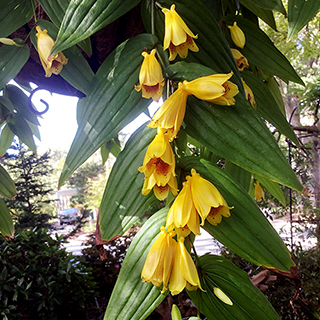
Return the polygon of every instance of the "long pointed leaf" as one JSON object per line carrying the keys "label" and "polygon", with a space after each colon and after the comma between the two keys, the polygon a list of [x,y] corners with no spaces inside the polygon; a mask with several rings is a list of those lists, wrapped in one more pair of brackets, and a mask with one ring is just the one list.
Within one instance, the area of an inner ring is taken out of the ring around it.
{"label": "long pointed leaf", "polygon": [[160,232],[160,227],[165,225],[168,208],[163,208],[152,216],[148,220],[136,235],[133,240],[124,259],[116,284],[114,288],[105,313],[104,320],[144,320],[158,305],[165,298],[166,294],[161,294],[159,289],[155,287],[150,283],[143,283],[141,279],[141,274],[147,255],[152,243]]}
{"label": "long pointed leaf", "polygon": [[141,166],[147,149],[156,134],[156,130],[152,130],[144,125],[129,139],[123,150],[119,155],[113,167],[109,177],[100,207],[100,224],[101,236],[103,240],[109,240],[117,235],[121,235],[157,200],[151,191],[147,196],[141,194],[144,179],[144,175],[137,170]]}
{"label": "long pointed leaf", "polygon": [[285,81],[289,80],[299,84],[304,85],[303,82],[284,55],[276,48],[269,38],[257,25],[250,21],[239,16],[226,16],[225,21],[231,26],[235,20],[244,33],[246,38],[246,43],[243,49],[238,48],[244,56],[248,59],[249,63],[254,65],[272,74],[277,76]]}
{"label": "long pointed leaf", "polygon": [[11,146],[12,142],[13,142],[14,134],[10,129],[8,125],[5,125],[1,132],[0,139],[0,157],[1,157],[5,154],[7,149]]}
{"label": "long pointed leaf", "polygon": [[[258,1],[250,0],[246,0],[246,2],[251,3],[254,5],[255,5],[268,10],[274,10],[278,11],[283,14],[286,14],[286,12],[281,0],[262,0]],[[240,2],[242,2],[241,0]]]}
{"label": "long pointed leaf", "polygon": [[85,39],[105,26],[116,20],[138,4],[141,0],[89,0],[85,1],[79,0],[71,0],[64,16],[55,45],[52,50],[52,56],[53,56],[60,51],[64,50],[76,44]]}
{"label": "long pointed leaf", "polygon": [[4,197],[8,199],[10,199],[14,197],[16,193],[16,189],[14,181],[11,178],[5,169],[0,165],[0,194]]}
{"label": "long pointed leaf", "polygon": [[196,157],[188,157],[180,160],[179,165],[186,170],[193,168],[203,177],[213,183],[218,189],[226,200],[229,206],[235,207],[230,211],[231,216],[227,218],[223,218],[221,223],[216,226],[206,222],[203,228],[231,250],[239,255],[257,265],[262,265],[266,267],[275,268],[286,272],[290,272],[290,268],[296,266],[291,259],[290,253],[280,237],[252,199],[244,189],[230,176],[218,167],[204,160],[200,160]]}
{"label": "long pointed leaf", "polygon": [[5,0],[1,0],[0,3],[1,7],[0,14],[0,37],[6,37],[28,22],[31,18],[34,13],[34,9],[36,8],[36,1],[32,0],[10,0],[12,1]]}
{"label": "long pointed leaf", "polygon": [[[201,270],[202,278],[202,286],[205,291],[188,291],[189,295],[196,305],[200,299],[200,311],[205,315],[208,320],[227,320],[234,319],[253,320],[257,319],[262,320],[278,320],[280,317],[273,308],[261,291],[252,284],[247,274],[242,270],[233,265],[230,261],[219,256],[209,255],[205,255],[199,258],[199,266]],[[219,288],[231,301],[233,305],[229,305],[220,300],[214,293],[214,288]]]}
{"label": "long pointed leaf", "polygon": [[302,29],[316,14],[319,10],[320,6],[320,0],[289,0],[288,3],[288,39],[290,39]]}
{"label": "long pointed leaf", "polygon": [[99,69],[89,88],[90,94],[79,102],[80,103],[81,117],[79,117],[79,127],[69,152],[62,172],[60,177],[59,186],[73,173],[73,171],[77,168],[105,142],[117,135],[120,130],[137,116],[149,105],[150,101],[141,97],[141,92],[136,92],[134,85],[138,83],[138,77],[140,68],[143,58],[141,54],[146,47],[149,50],[155,46],[157,39],[151,35],[147,34],[143,34],[134,38],[127,40],[114,50],[112,54],[107,58]]}
{"label": "long pointed leaf", "polygon": [[12,236],[14,229],[13,225],[13,221],[9,210],[8,209],[6,205],[2,199],[0,199],[0,231],[3,236],[8,237]]}
{"label": "long pointed leaf", "polygon": [[12,78],[13,80],[27,61],[30,55],[30,51],[27,45],[24,45],[20,47],[14,46],[3,45],[0,49],[0,89],[2,89]]}

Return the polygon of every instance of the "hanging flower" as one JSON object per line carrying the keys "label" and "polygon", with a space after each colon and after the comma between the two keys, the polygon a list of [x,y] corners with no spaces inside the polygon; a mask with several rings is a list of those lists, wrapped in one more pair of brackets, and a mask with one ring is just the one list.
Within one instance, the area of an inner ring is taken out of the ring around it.
{"label": "hanging flower", "polygon": [[246,38],[245,40],[245,36],[242,30],[237,26],[237,22],[234,22],[233,26],[228,26],[229,30],[230,28],[231,38],[235,45],[239,47],[239,48],[243,48],[245,44]]}
{"label": "hanging flower", "polygon": [[253,92],[252,92],[251,88],[247,85],[243,79],[242,80],[242,81],[244,88],[246,96],[246,98],[250,103],[255,110],[256,108],[256,103]]}
{"label": "hanging flower", "polygon": [[172,272],[173,265],[175,258],[175,254],[177,247],[177,242],[172,238],[176,235],[174,231],[167,232],[165,227],[162,225],[160,234],[152,245],[148,253],[141,275],[142,280],[145,282],[151,282],[154,286],[158,287],[163,283],[163,288],[161,292],[162,294],[167,290],[168,282]]}
{"label": "hanging flower", "polygon": [[177,189],[177,184],[175,176],[175,160],[174,155],[169,142],[167,136],[165,136],[161,128],[158,133],[154,139],[149,146],[147,150],[146,154],[144,158],[143,165],[137,169],[145,174],[145,178],[143,187],[142,192],[143,195],[147,195],[151,190],[153,188],[155,196],[160,200],[164,200],[167,196],[170,188],[173,194],[176,195],[178,190]]}
{"label": "hanging flower", "polygon": [[244,69],[249,67],[249,65],[247,60],[238,50],[231,48],[231,51],[234,58],[236,62],[237,66],[239,70],[239,71],[243,71]]}
{"label": "hanging flower", "polygon": [[191,183],[191,187],[192,199],[196,209],[200,216],[202,220],[200,225],[203,225],[206,218],[211,224],[216,225],[221,222],[222,216],[227,217],[231,216],[229,210],[233,207],[229,207],[225,200],[220,193],[216,187],[208,181],[200,176],[195,169],[191,170],[192,177],[188,176],[187,178]]}
{"label": "hanging flower", "polygon": [[255,187],[255,197],[257,201],[258,202],[259,202],[265,199],[265,195],[264,190],[262,187],[259,182],[255,182],[257,183],[254,183]]}
{"label": "hanging flower", "polygon": [[173,267],[169,282],[169,289],[172,295],[179,294],[186,286],[188,290],[196,290],[198,287],[202,290],[199,278],[196,267],[190,255],[186,249],[184,243],[184,237],[180,237],[177,244],[177,248],[174,255],[174,260]]}
{"label": "hanging flower", "polygon": [[183,182],[183,187],[182,189],[176,198],[169,211],[167,216],[166,227],[170,230],[176,229],[175,230],[179,238],[181,236],[185,237],[189,235],[191,231],[198,236],[200,232],[199,216],[196,210],[192,200],[190,181]]}
{"label": "hanging flower", "polygon": [[162,9],[162,11],[165,15],[165,32],[163,49],[165,50],[169,48],[170,54],[169,61],[174,60],[178,52],[181,58],[186,58],[188,53],[188,49],[194,52],[198,52],[199,50],[193,39],[193,38],[197,38],[188,27],[183,20],[178,14],[175,10],[175,6],[176,5],[172,4],[170,10],[166,9]]}
{"label": "hanging flower", "polygon": [[155,114],[151,120],[151,122],[147,127],[154,128],[162,128],[166,133],[166,134],[171,142],[176,136],[179,130],[185,115],[187,96],[188,98],[188,93],[185,89],[183,83],[179,83],[178,89],[169,97],[165,101],[159,109]]}
{"label": "hanging flower", "polygon": [[47,33],[47,29],[43,30],[38,26],[36,28],[37,32],[36,37],[37,35],[37,48],[40,60],[44,69],[46,73],[45,77],[51,77],[52,73],[57,75],[62,71],[63,65],[67,64],[68,60],[62,52],[57,53],[54,57],[50,57],[50,54],[55,42]]}
{"label": "hanging flower", "polygon": [[142,97],[147,98],[145,99],[151,98],[155,101],[157,101],[161,98],[163,90],[164,82],[162,71],[161,67],[155,56],[156,52],[156,49],[153,49],[150,54],[143,52],[142,55],[144,59],[142,63],[139,75],[139,80],[140,84],[134,88],[139,92],[142,88]]}
{"label": "hanging flower", "polygon": [[235,101],[234,96],[238,94],[238,88],[235,84],[226,80],[230,79],[233,74],[232,72],[228,74],[216,74],[208,76],[198,78],[192,81],[188,82],[186,80],[183,82],[185,90],[190,94],[194,95],[200,99],[222,105],[234,105]]}

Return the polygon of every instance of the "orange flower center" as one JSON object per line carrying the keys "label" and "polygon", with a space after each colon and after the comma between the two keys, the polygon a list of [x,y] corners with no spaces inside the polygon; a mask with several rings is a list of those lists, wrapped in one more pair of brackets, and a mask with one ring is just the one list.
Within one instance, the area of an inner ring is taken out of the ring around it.
{"label": "orange flower center", "polygon": [[154,169],[154,166],[157,173],[157,174],[165,176],[167,175],[170,169],[170,165],[165,162],[160,158],[151,158],[147,164],[147,170],[150,171]]}
{"label": "orange flower center", "polygon": [[142,85],[146,92],[151,94],[153,93],[157,93],[159,89],[159,83],[157,83],[157,84],[153,86],[149,86],[144,84]]}
{"label": "orange flower center", "polygon": [[221,85],[224,87],[225,91],[224,95],[228,95],[227,94],[230,90],[230,88],[227,82],[226,82]]}
{"label": "orange flower center", "polygon": [[208,216],[209,216],[213,218],[217,215],[222,207],[223,206],[219,206],[217,207],[212,207],[210,211]]}
{"label": "orange flower center", "polygon": [[157,189],[159,194],[166,193],[168,191],[169,187],[169,185],[167,184],[164,186],[160,186],[156,185],[155,184],[154,189]]}

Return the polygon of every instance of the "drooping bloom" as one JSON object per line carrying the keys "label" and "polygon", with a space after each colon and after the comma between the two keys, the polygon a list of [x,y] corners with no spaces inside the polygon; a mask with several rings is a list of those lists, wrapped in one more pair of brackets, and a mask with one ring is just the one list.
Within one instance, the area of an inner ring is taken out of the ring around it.
{"label": "drooping bloom", "polygon": [[188,27],[183,20],[178,14],[175,10],[175,6],[176,5],[172,4],[170,10],[166,9],[162,9],[162,11],[165,15],[165,32],[163,49],[165,50],[169,47],[170,54],[169,61],[174,60],[178,52],[181,58],[186,58],[188,53],[188,49],[194,52],[198,52],[199,50],[193,39],[197,38]]}
{"label": "drooping bloom", "polygon": [[234,22],[233,26],[228,26],[228,27],[230,30],[231,38],[235,45],[240,48],[243,48],[245,44],[246,38],[245,40],[245,36],[242,30],[237,26],[237,22]]}
{"label": "drooping bloom", "polygon": [[231,48],[231,51],[234,58],[236,62],[237,66],[239,70],[239,71],[243,71],[244,69],[249,67],[249,65],[247,60],[238,50]]}
{"label": "drooping bloom", "polygon": [[55,43],[55,41],[47,34],[47,30],[42,30],[38,25],[36,28],[37,32],[36,37],[37,35],[37,48],[40,60],[44,69],[46,73],[45,77],[51,77],[52,73],[57,75],[62,71],[63,65],[67,64],[68,60],[61,51],[51,58],[50,56],[51,51]]}
{"label": "drooping bloom", "polygon": [[250,103],[255,110],[256,108],[256,103],[253,92],[252,92],[251,88],[247,85],[243,79],[242,80],[242,81],[244,88],[246,96],[246,98]]}
{"label": "drooping bloom", "polygon": [[200,229],[199,216],[196,210],[192,199],[190,181],[183,182],[183,187],[182,189],[176,198],[169,211],[167,216],[166,227],[170,230],[174,229],[179,237],[181,236],[186,237],[192,232],[197,235],[201,234],[200,233]]}
{"label": "drooping bloom", "polygon": [[178,89],[169,97],[165,101],[153,117],[148,127],[153,128],[162,128],[165,132],[171,142],[176,136],[179,130],[184,118],[186,108],[186,104],[188,93],[185,89],[183,83],[179,83]]}
{"label": "drooping bloom", "polygon": [[228,74],[216,74],[208,76],[198,78],[194,80],[189,82],[185,80],[183,83],[186,91],[190,94],[194,95],[200,99],[222,105],[231,105],[235,104],[234,96],[238,94],[238,88],[235,84],[226,80],[230,79],[233,74],[232,72]]}
{"label": "drooping bloom", "polygon": [[229,210],[233,207],[229,207],[225,200],[215,186],[205,179],[201,177],[199,173],[197,173],[195,169],[191,170],[192,177],[187,177],[187,180],[190,180],[191,184],[191,189],[192,197],[194,205],[202,220],[200,225],[203,225],[206,218],[211,224],[216,225],[221,222],[222,216],[227,217],[231,216]]}
{"label": "drooping bloom", "polygon": [[143,187],[142,192],[143,195],[147,195],[153,188],[155,196],[160,200],[164,200],[167,196],[170,188],[173,194],[176,195],[178,190],[177,187],[177,182],[175,176],[175,160],[174,155],[167,137],[161,129],[149,146],[146,153],[142,166],[137,169],[145,174],[145,178]]}
{"label": "drooping bloom", "polygon": [[196,267],[190,255],[186,249],[184,243],[184,237],[179,237],[175,254],[173,267],[169,282],[169,289],[172,295],[179,294],[186,286],[188,290],[196,290],[198,287],[202,290],[199,278]]}
{"label": "drooping bloom", "polygon": [[261,201],[264,200],[265,196],[264,190],[260,184],[261,183],[257,182],[253,185],[255,185],[255,197],[258,203],[259,202]]}
{"label": "drooping bloom", "polygon": [[155,56],[156,52],[156,49],[153,49],[150,54],[143,52],[142,55],[144,59],[142,63],[139,75],[139,80],[140,84],[137,86],[135,86],[135,90],[140,91],[142,88],[142,97],[147,98],[151,98],[155,101],[157,101],[161,98],[163,90],[164,82],[162,71],[161,67]]}
{"label": "drooping bloom", "polygon": [[172,273],[174,258],[175,260],[175,254],[177,247],[177,242],[172,238],[176,235],[174,231],[167,232],[165,227],[162,225],[160,234],[152,245],[148,253],[141,275],[142,280],[145,282],[152,282],[153,285],[159,287],[162,283],[163,285],[162,293],[166,291],[168,286],[169,279]]}

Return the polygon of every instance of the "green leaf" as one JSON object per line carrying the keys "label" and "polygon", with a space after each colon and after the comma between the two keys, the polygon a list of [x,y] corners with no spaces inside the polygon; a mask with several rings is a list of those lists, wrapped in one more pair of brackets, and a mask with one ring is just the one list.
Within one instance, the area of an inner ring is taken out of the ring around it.
{"label": "green leaf", "polygon": [[187,111],[185,117],[186,128],[185,129],[188,134],[210,149],[214,153],[228,160],[250,172],[256,173],[299,191],[303,191],[303,187],[294,173],[269,130],[264,123],[258,116],[255,111],[242,95],[238,94],[236,97],[236,105],[230,107],[211,105],[205,101],[201,101],[193,97],[189,97]]}
{"label": "green leaf", "polygon": [[[70,2],[70,0],[39,0],[39,2],[41,6],[49,17],[51,21],[55,24],[56,27],[60,28],[61,23],[65,14],[65,12]],[[77,44],[86,52],[86,54],[90,57],[92,54],[92,49],[91,45],[90,38],[88,38]]]}
{"label": "green leaf", "polygon": [[255,174],[254,177],[262,186],[262,187],[267,189],[269,193],[277,199],[278,199],[280,203],[284,206],[286,206],[286,199],[282,190],[279,184],[272,181],[266,178]]}
{"label": "green leaf", "polygon": [[253,5],[258,6],[265,9],[270,10],[274,10],[279,12],[285,15],[286,13],[285,9],[281,0],[259,0],[261,1],[248,0],[244,1],[243,0],[239,1],[242,3],[245,2],[250,3]]}
{"label": "green leaf", "polygon": [[274,17],[272,10],[270,10],[263,8],[258,5],[260,4],[256,2],[252,2],[249,0],[239,0],[239,2],[253,13],[264,21],[272,28],[275,30],[277,29]]}
{"label": "green leaf", "polygon": [[33,134],[31,129],[29,125],[25,119],[20,115],[18,113],[16,114],[11,114],[11,116],[7,118],[7,124],[8,124],[11,131],[16,135],[34,152],[36,152],[36,146],[33,138]]}
{"label": "green leaf", "polygon": [[33,14],[36,7],[36,1],[32,0],[1,0],[0,3],[1,8],[0,13],[0,37],[7,37],[30,20]]}
{"label": "green leaf", "polygon": [[[251,319],[268,320],[279,320],[280,316],[276,312],[261,291],[252,284],[246,272],[240,269],[228,260],[219,256],[211,255],[207,254],[199,258],[199,265],[201,277],[201,284],[204,291],[199,290],[195,291],[188,291],[188,294],[196,305],[200,302],[200,312],[204,314],[208,320],[221,320],[240,319],[247,320]],[[233,304],[229,305],[218,298],[214,292],[214,288],[218,288],[230,299]]]}
{"label": "green leaf", "polygon": [[15,85],[10,84],[6,86],[5,91],[5,97],[9,99],[17,113],[16,114],[25,119],[31,122],[36,125],[40,125],[37,115],[30,110],[29,105],[29,98],[20,88]]}
{"label": "green leaf", "polygon": [[4,197],[8,199],[10,199],[14,197],[16,193],[16,189],[14,181],[11,178],[5,169],[0,165],[0,194]]}
{"label": "green leaf", "polygon": [[30,51],[27,45],[19,46],[11,46],[3,45],[0,49],[0,88],[1,90],[12,78],[13,80],[27,61],[30,55]]}
{"label": "green leaf", "polygon": [[277,76],[285,81],[291,81],[303,85],[305,85],[285,56],[277,49],[269,38],[257,25],[250,21],[239,16],[228,16],[224,18],[228,25],[232,25],[235,20],[244,33],[246,38],[246,43],[243,49],[237,48],[248,60],[250,65],[252,64],[272,74]]}
{"label": "green leaf", "polygon": [[242,72],[243,79],[249,87],[250,87],[254,94],[255,100],[257,104],[257,111],[262,117],[268,121],[277,128],[280,132],[286,136],[292,141],[299,147],[300,145],[299,141],[296,136],[292,128],[279,108],[279,107],[273,96],[263,81],[258,78],[255,74],[246,70]]}
{"label": "green leaf", "polygon": [[[63,68],[60,74],[64,79],[77,89],[81,91],[86,94],[89,94],[88,88],[94,76],[94,74],[90,66],[77,47],[73,47],[68,49],[64,52],[65,56],[69,59],[67,64],[63,66]],[[53,38],[55,38],[58,32],[57,27],[50,22],[45,20],[38,20],[37,23],[42,29],[47,29],[49,35]],[[36,32],[37,31],[33,30],[30,37],[33,44],[37,50],[37,43]]]}
{"label": "green leaf", "polygon": [[150,100],[142,98],[141,93],[134,90],[134,85],[138,83],[138,78],[141,65],[143,58],[141,54],[145,49],[149,50],[155,46],[157,39],[149,34],[143,34],[128,40],[117,47],[101,66],[89,87],[90,94],[79,102],[79,108],[82,116],[78,118],[79,123],[79,127],[69,152],[62,172],[60,177],[59,186],[90,156],[105,142],[117,135],[120,130],[142,112],[150,104]]}
{"label": "green leaf", "polygon": [[136,235],[131,243],[121,268],[116,284],[114,288],[105,313],[104,320],[141,320],[146,318],[159,304],[165,298],[166,294],[161,294],[159,289],[155,287],[150,283],[144,283],[141,279],[141,274],[147,255],[152,243],[160,233],[160,227],[165,225],[168,208],[163,208],[148,219],[148,220]]}
{"label": "green leaf", "polygon": [[203,177],[215,185],[230,206],[235,207],[230,211],[231,216],[227,218],[223,218],[221,223],[216,226],[206,222],[203,228],[207,231],[215,238],[231,250],[251,262],[259,266],[261,265],[270,268],[274,268],[286,272],[290,272],[290,268],[296,266],[291,259],[290,253],[280,237],[256,204],[244,189],[230,176],[221,169],[207,161],[194,157],[188,157],[180,160],[179,164],[183,169],[190,171],[192,167]]}
{"label": "green leaf", "polygon": [[226,161],[225,164],[225,172],[228,174],[235,180],[247,191],[249,190],[250,183],[251,179],[251,173],[236,165],[229,161]]}
{"label": "green leaf", "polygon": [[114,140],[116,139],[112,139],[102,145],[100,149],[100,151],[102,159],[102,165],[104,165],[108,158],[110,153],[115,157],[117,157],[121,151],[122,150],[120,144],[119,144]]}
{"label": "green leaf", "polygon": [[156,130],[152,130],[144,125],[133,134],[126,144],[122,152],[119,154],[110,174],[99,210],[100,214],[100,222],[101,238],[108,241],[117,235],[121,235],[148,209],[153,203],[157,201],[152,191],[146,196],[141,194],[144,179],[144,175],[137,170],[142,164],[147,148],[154,138],[156,134]]}
{"label": "green leaf", "polygon": [[273,96],[280,110],[285,117],[286,117],[286,113],[284,103],[280,89],[277,80],[273,76],[266,79],[266,82],[265,82],[269,90]]}
{"label": "green leaf", "polygon": [[290,39],[296,34],[316,15],[319,10],[320,6],[320,0],[289,0],[288,3],[288,39]]}
{"label": "green leaf", "polygon": [[6,152],[8,148],[10,148],[11,145],[14,137],[14,133],[10,130],[9,126],[6,124],[2,130],[1,132],[0,139],[0,157],[2,157]]}
{"label": "green leaf", "polygon": [[[228,73],[232,70],[235,75],[234,80],[239,87],[241,92],[243,90],[239,71],[231,52],[228,43],[221,30],[217,22],[201,1],[197,0],[178,0],[173,2],[175,3],[177,12],[182,18],[194,34],[198,35],[198,37],[195,41],[199,49],[199,52],[193,52],[189,51],[185,61],[199,63],[209,67],[219,72]],[[164,15],[158,7],[155,11],[155,33],[158,39],[164,39]],[[142,15],[146,29],[151,33],[151,1],[143,1]],[[157,3],[166,8],[170,8],[172,1],[170,0],[161,0]]]}
{"label": "green leaf", "polygon": [[13,221],[10,212],[2,199],[0,199],[0,231],[3,236],[8,236],[8,237],[12,236],[14,230]]}
{"label": "green leaf", "polygon": [[51,54],[53,56],[60,51],[64,50],[74,45],[87,38],[91,35],[120,17],[137,5],[141,0],[89,0],[85,1],[81,0],[71,0],[63,18],[57,39]]}

